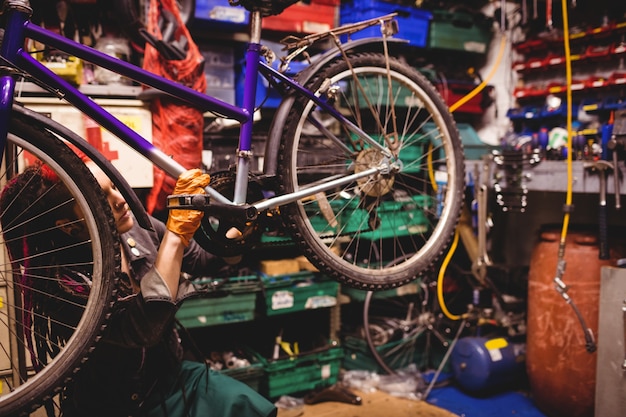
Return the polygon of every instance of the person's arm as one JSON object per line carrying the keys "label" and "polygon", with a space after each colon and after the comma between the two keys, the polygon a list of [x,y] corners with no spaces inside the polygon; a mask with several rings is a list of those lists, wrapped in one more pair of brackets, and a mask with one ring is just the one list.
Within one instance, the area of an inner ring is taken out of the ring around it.
{"label": "person's arm", "polygon": [[[185,296],[187,292],[192,290],[192,286],[189,282],[180,280],[183,253],[200,223],[203,213],[195,210],[171,210],[168,220],[166,230],[159,247],[155,264],[140,280],[140,293],[119,301],[119,309],[114,313],[112,325],[108,327],[108,334],[106,338],[109,342],[131,347],[149,346],[159,342],[165,329],[170,325],[176,312],[178,299]],[[184,173],[179,177],[173,194],[196,194],[203,193],[210,177],[197,170],[191,170]]]}
{"label": "person's arm", "polygon": [[180,236],[168,230],[167,230],[160,244],[155,263],[155,267],[163,279],[169,290],[171,299],[176,300],[178,293],[181,270],[182,266],[183,254],[185,247]]}
{"label": "person's arm", "polygon": [[[188,274],[193,278],[214,276],[216,272],[228,265],[224,259],[209,252],[192,239],[184,250],[181,268],[182,271]],[[158,236],[159,241],[162,240],[167,230],[164,222],[152,217],[152,225]]]}
{"label": "person's arm", "polygon": [[[168,289],[171,300],[176,300],[179,294],[180,276],[185,248],[189,246],[195,232],[198,228],[204,213],[197,210],[169,210],[168,219],[166,225],[167,229],[160,244],[155,263],[155,268],[158,273],[156,279],[160,278]],[[203,194],[205,187],[209,184],[210,178],[208,174],[202,174],[199,169],[193,169],[185,172],[179,176],[172,195],[191,194]],[[144,290],[144,283],[142,278],[142,293]],[[147,300],[150,294],[144,294]],[[150,285],[146,285],[146,292]],[[158,298],[162,294],[156,294]]]}

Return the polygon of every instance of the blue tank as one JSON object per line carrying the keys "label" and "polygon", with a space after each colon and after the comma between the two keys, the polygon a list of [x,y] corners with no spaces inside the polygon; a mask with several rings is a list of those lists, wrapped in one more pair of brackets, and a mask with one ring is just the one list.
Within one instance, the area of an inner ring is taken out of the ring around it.
{"label": "blue tank", "polygon": [[510,385],[522,376],[525,368],[525,344],[519,343],[511,343],[507,338],[466,337],[459,340],[452,351],[450,359],[454,376],[458,384],[465,390],[471,392],[483,392]]}

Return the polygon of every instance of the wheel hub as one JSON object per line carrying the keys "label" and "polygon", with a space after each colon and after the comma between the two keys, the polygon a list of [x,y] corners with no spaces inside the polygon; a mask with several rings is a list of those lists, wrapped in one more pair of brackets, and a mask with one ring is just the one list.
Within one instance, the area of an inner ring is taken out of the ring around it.
{"label": "wheel hub", "polygon": [[[394,184],[395,176],[391,171],[388,173],[384,173],[380,172],[371,176],[357,180],[359,187],[364,194],[371,197],[380,197],[390,192]],[[365,149],[359,153],[356,159],[356,165],[355,172],[359,173],[371,168],[380,166],[385,158],[380,152],[374,149]]]}

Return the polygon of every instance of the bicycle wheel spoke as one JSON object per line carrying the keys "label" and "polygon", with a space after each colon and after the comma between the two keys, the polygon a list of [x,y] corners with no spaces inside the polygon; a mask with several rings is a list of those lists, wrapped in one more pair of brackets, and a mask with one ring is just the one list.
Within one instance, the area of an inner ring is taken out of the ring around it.
{"label": "bicycle wheel spoke", "polygon": [[[364,289],[382,289],[398,286],[413,280],[437,260],[450,239],[460,213],[464,183],[464,164],[460,140],[452,118],[432,85],[416,71],[393,59],[387,60],[382,54],[362,53],[336,59],[309,79],[307,87],[319,93],[334,110],[325,115],[322,108],[304,98],[296,101],[283,128],[284,151],[279,156],[283,192],[303,191],[315,184],[329,183],[329,175],[336,179],[353,175],[354,181],[337,181],[325,194],[305,198],[281,209],[305,253],[316,266],[348,285]],[[399,264],[388,266],[388,259],[403,259]],[[347,124],[333,117],[337,114],[345,115]]]}
{"label": "bicycle wheel spoke", "polygon": [[[16,113],[12,118],[0,176],[3,189],[0,195],[0,317],[0,409],[8,415],[28,413],[43,405],[50,413],[59,410],[59,392],[86,358],[104,327],[113,299],[113,291],[119,269],[119,254],[118,239],[108,204],[97,183],[78,156],[42,124]],[[69,230],[79,230],[79,235],[70,235]]]}

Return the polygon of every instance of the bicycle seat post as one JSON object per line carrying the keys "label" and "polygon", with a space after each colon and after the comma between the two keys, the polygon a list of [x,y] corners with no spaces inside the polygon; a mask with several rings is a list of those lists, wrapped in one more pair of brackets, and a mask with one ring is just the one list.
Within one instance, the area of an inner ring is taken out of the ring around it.
{"label": "bicycle seat post", "polygon": [[258,75],[259,60],[261,53],[261,47],[260,43],[261,35],[261,12],[257,11],[252,11],[250,17],[250,41],[247,48],[246,54],[245,77],[243,101],[243,110],[247,112],[249,116],[248,120],[242,124],[240,133],[239,148],[237,151],[237,168],[234,198],[234,204],[242,204],[246,202],[248,177],[252,155],[251,149],[253,121]]}

